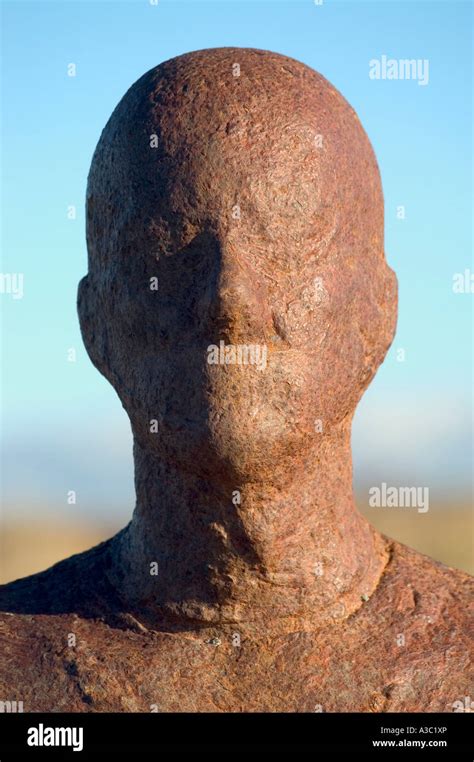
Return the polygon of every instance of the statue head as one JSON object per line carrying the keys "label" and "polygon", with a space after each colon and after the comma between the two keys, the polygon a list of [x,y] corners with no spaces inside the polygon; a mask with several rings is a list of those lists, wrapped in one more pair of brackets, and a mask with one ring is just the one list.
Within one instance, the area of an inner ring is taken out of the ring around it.
{"label": "statue head", "polygon": [[159,459],[206,477],[263,480],[291,477],[294,466],[312,458],[322,439],[349,425],[358,401],[373,377],[392,340],[396,321],[396,278],[384,258],[383,199],[378,168],[371,145],[353,109],[323,77],[305,65],[281,55],[254,49],[222,48],[189,53],[163,63],[142,76],[123,97],[104,128],[93,158],[87,188],[87,239],[90,271],[80,284],[78,304],[83,338],[93,363],[114,386],[130,418],[136,442]]}

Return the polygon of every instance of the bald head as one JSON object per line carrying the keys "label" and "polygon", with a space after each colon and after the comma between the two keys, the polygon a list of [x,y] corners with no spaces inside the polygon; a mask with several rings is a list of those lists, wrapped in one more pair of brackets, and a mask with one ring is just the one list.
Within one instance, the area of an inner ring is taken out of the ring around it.
{"label": "bald head", "polygon": [[[395,321],[396,284],[383,252],[383,197],[374,153],[354,111],[325,79],[305,65],[275,53],[249,49],[225,48],[194,52],[163,63],[140,78],[123,97],[103,131],[92,162],[87,193],[87,233],[90,273],[80,286],[79,305],[83,333],[91,358],[117,389],[131,417],[136,435],[151,447],[146,431],[151,417],[161,420],[160,456],[178,458],[211,450],[236,468],[263,468],[266,457],[288,460],[314,443],[314,417],[324,418],[328,429],[350,416],[391,342]],[[227,346],[265,346],[265,368],[224,361],[213,366],[206,357],[207,348],[222,341]]]}
{"label": "bald head", "polygon": [[238,204],[242,218],[248,219],[247,232],[274,242],[292,241],[292,251],[278,257],[280,266],[301,266],[302,262],[324,256],[337,233],[339,246],[368,243],[382,254],[383,206],[379,175],[373,151],[354,111],[325,78],[303,64],[275,53],[249,49],[226,48],[194,52],[166,62],[145,74],[130,88],[113,113],[102,134],[93,159],[88,186],[88,231],[91,268],[104,265],[127,247],[138,226],[156,253],[174,254],[205,227],[212,230],[234,227],[232,211]]}

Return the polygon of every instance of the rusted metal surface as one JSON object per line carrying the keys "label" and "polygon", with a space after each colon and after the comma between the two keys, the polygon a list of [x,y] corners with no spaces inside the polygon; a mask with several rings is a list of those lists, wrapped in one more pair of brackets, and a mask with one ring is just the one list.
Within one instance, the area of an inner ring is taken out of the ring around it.
{"label": "rusted metal surface", "polygon": [[382,189],[374,153],[353,109],[323,77],[297,61],[266,51],[228,48],[195,52],[167,62],[144,75],[125,95],[103,131],[90,170],[87,201],[89,272],[80,285],[78,305],[83,335],[91,359],[117,391],[130,418],[135,441],[137,504],[131,524],[109,541],[43,572],[0,588],[1,621],[0,698],[23,700],[25,711],[448,711],[469,693],[469,605],[473,580],[378,534],[356,510],[352,493],[350,426],[357,402],[373,377],[392,340],[396,321],[396,279],[384,258]]}

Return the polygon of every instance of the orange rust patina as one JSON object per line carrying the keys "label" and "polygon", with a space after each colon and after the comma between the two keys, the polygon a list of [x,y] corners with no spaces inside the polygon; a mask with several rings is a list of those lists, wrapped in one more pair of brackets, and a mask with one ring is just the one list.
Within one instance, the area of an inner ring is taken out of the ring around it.
{"label": "orange rust patina", "polygon": [[130,418],[134,436],[137,502],[132,522],[112,539],[43,572],[1,587],[0,697],[23,700],[25,711],[255,711],[452,711],[453,703],[470,695],[468,621],[471,579],[378,534],[356,510],[352,489],[350,430],[355,408],[391,344],[396,322],[397,282],[384,257],[382,188],[374,153],[353,109],[321,75],[293,59],[261,50],[226,48],[191,53],[166,62],[141,77],[124,96],[103,131],[92,162],[87,193],[88,274],[80,284],[78,304],[83,337],[93,363],[114,386]]}

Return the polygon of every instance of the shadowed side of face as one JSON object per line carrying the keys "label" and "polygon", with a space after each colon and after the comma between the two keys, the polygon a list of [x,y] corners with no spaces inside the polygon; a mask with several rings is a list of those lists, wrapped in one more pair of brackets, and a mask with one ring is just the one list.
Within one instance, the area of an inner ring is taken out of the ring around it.
{"label": "shadowed side of face", "polygon": [[159,457],[205,475],[220,468],[232,481],[241,478],[267,479],[277,465],[289,471],[318,446],[318,438],[349,419],[392,340],[396,317],[396,279],[385,262],[383,246],[383,202],[378,170],[372,148],[352,108],[325,79],[301,63],[273,53],[248,49],[226,48],[195,52],[169,61],[145,74],[124,96],[103,131],[92,162],[87,192],[87,233],[90,272],[80,284],[79,309],[84,339],[93,362],[115,387],[129,415],[138,441]]}

